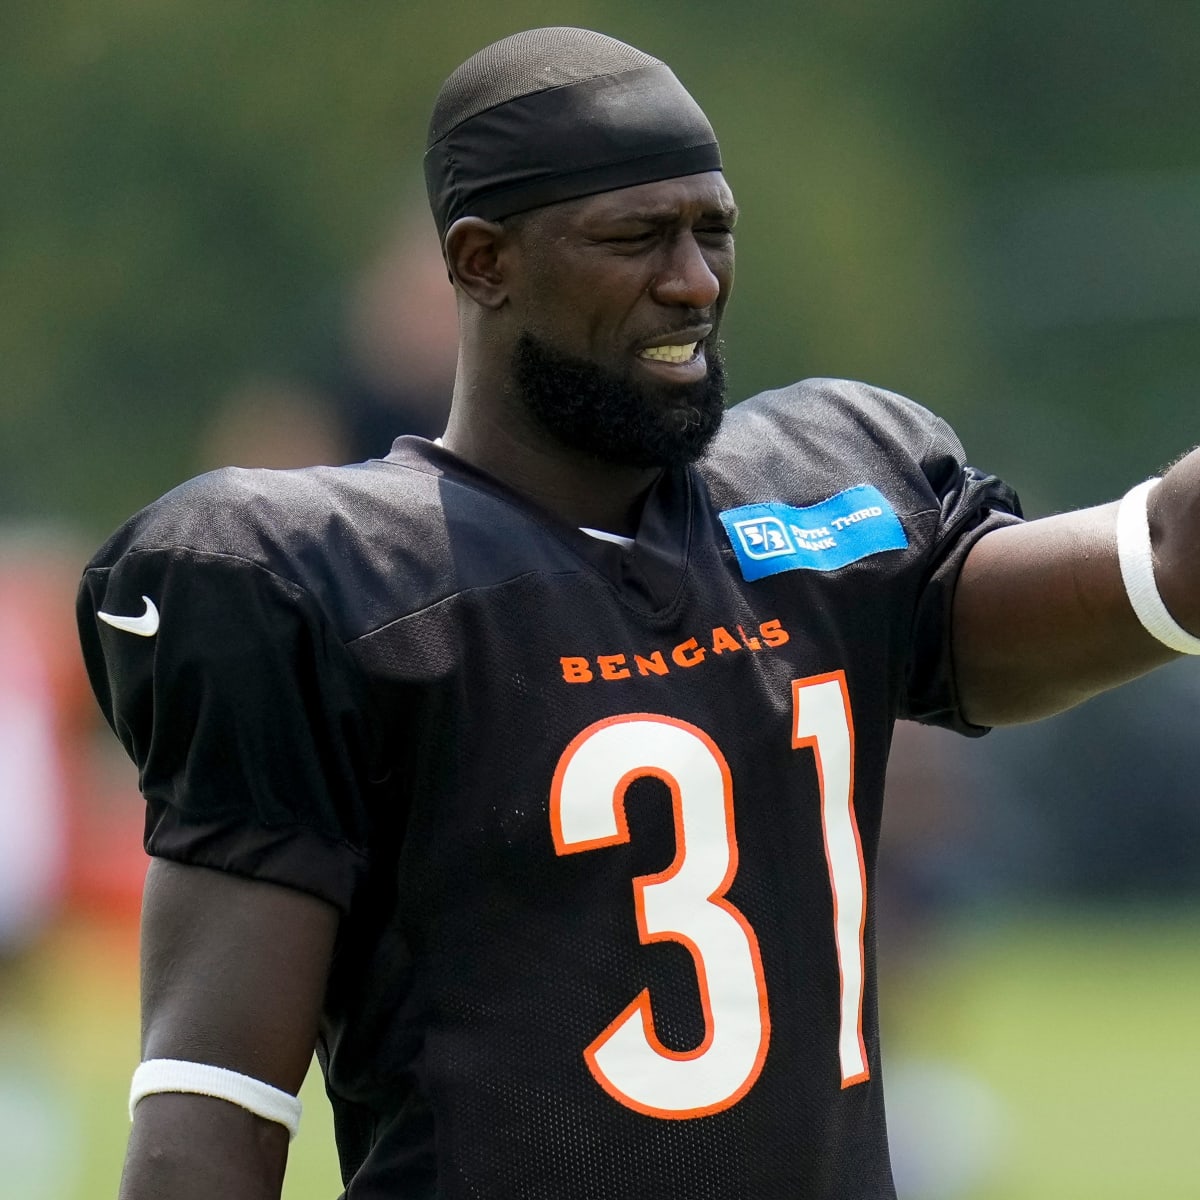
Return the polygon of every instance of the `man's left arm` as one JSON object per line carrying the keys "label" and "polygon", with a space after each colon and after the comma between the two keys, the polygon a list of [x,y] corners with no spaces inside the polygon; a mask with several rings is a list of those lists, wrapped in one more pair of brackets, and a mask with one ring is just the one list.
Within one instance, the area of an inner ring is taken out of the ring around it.
{"label": "man's left arm", "polygon": [[[1178,655],[1145,631],[1128,598],[1117,551],[1117,502],[991,531],[973,547],[963,567],[955,595],[953,617],[955,672],[962,709],[968,721],[980,725],[1012,724],[1051,715],[1174,659]],[[1147,505],[1155,582],[1169,615],[1185,630],[1200,638],[1200,449],[1177,462],[1149,494]]]}

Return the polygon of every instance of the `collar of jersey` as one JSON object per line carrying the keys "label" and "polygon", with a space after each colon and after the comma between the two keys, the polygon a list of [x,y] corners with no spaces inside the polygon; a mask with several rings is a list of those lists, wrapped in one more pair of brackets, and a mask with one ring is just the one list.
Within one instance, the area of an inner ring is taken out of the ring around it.
{"label": "collar of jersey", "polygon": [[628,606],[658,614],[673,606],[683,585],[692,535],[694,515],[694,475],[689,469],[665,470],[648,495],[635,537],[628,548],[612,540],[618,534],[601,538],[568,523],[492,475],[469,464],[439,444],[417,436],[398,437],[384,462],[439,475],[504,502],[560,540],[572,553],[609,582]]}

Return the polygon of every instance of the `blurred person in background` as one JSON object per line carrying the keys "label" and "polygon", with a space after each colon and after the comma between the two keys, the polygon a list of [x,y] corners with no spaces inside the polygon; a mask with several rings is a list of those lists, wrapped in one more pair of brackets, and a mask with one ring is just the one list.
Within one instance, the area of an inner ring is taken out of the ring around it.
{"label": "blurred person in background", "polygon": [[452,292],[446,285],[446,268],[424,204],[419,213],[409,204],[392,225],[380,250],[351,281],[335,318],[328,320],[323,312],[308,318],[314,328],[306,350],[288,370],[264,371],[239,381],[219,399],[199,440],[196,463],[202,471],[227,466],[288,468],[359,461],[385,455],[396,437],[407,434],[433,438],[444,429],[453,385],[457,344],[457,318]]}
{"label": "blurred person in background", "polygon": [[82,729],[95,727],[81,663],[75,653],[72,614],[63,592],[76,572],[79,548],[45,529],[0,537],[0,1153],[5,1189],[38,1200],[56,1200],[71,1184],[77,1150],[77,1125],[55,1078],[53,1061],[36,1026],[37,984],[27,970],[31,958],[62,912],[68,898],[71,831],[87,802]]}
{"label": "blurred person in background", "polygon": [[0,963],[20,957],[40,936],[60,910],[66,890],[68,780],[72,777],[65,717],[86,686],[72,648],[71,612],[62,603],[61,586],[73,573],[70,558],[62,559],[37,538],[5,538],[0,565]]}
{"label": "blurred person in background", "polygon": [[430,191],[462,317],[462,347],[445,445],[401,438],[386,460],[337,471],[211,475],[170,495],[122,529],[91,564],[80,599],[81,630],[100,703],[144,772],[150,852],[144,948],[144,1062],[134,1078],[135,1123],[122,1196],[278,1195],[299,1082],[318,1043],[349,1196],[442,1195],[889,1197],[894,1194],[883,1122],[870,892],[891,723],[904,716],[970,731],[1051,713],[1199,647],[1200,458],[1192,455],[1121,503],[1024,525],[1009,487],[969,466],[948,427],[915,404],[861,384],[814,380],[743,402],[725,422],[717,329],[732,282],[732,202],[708,120],[661,62],[587,31],[547,30],[506,39],[455,71],[439,96],[430,142]]}
{"label": "blurred person in background", "polygon": [[1196,805],[1196,731],[1200,724],[1200,676],[1184,662],[1089,701],[1086,706],[1066,712],[1053,723],[1002,730],[979,747],[977,778],[970,806],[976,815],[977,834],[967,849],[988,846],[991,866],[964,891],[969,895],[1021,896],[1026,902],[1054,897],[1094,903],[1171,901],[1195,893],[1200,852],[1200,806]]}
{"label": "blurred person in background", "polygon": [[385,455],[395,437],[409,433],[433,439],[444,430],[454,381],[458,341],[457,313],[436,233],[430,225],[427,206],[414,201],[402,211],[380,251],[352,283],[345,312],[341,368],[327,383],[336,400],[353,461]]}
{"label": "blurred person in background", "polygon": [[986,849],[987,814],[979,800],[978,776],[984,772],[973,745],[931,726],[902,721],[896,725],[889,755],[877,878],[874,890],[880,990],[893,1004],[883,1012],[883,1037],[890,1046],[885,1096],[889,1143],[898,1196],[911,1200],[955,1200],[972,1195],[1001,1174],[1009,1148],[1010,1112],[986,1081],[943,1054],[916,1053],[887,1039],[895,1036],[896,1008],[912,1002],[948,955],[947,932],[953,921],[987,906],[1004,894]]}
{"label": "blurred person in background", "polygon": [[259,375],[241,380],[220,398],[200,436],[195,459],[201,471],[225,467],[285,469],[352,461],[352,452],[336,399],[316,389],[302,379],[277,375]]}

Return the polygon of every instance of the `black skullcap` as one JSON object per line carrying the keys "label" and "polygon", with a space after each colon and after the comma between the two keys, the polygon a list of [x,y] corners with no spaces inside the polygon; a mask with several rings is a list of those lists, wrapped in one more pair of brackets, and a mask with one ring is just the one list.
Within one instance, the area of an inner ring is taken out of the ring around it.
{"label": "black skullcap", "polygon": [[514,34],[479,51],[453,72],[440,90],[430,122],[424,170],[431,207],[441,236],[453,221],[468,214],[494,221],[547,204],[647,182],[722,169],[717,139],[703,112],[665,64],[621,42],[587,30],[555,26]]}

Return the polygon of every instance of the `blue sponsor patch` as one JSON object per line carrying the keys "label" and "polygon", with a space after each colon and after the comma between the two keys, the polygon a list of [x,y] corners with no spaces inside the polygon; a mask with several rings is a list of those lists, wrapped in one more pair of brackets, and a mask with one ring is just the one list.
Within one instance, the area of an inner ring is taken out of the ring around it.
{"label": "blue sponsor patch", "polygon": [[873,554],[908,547],[908,538],[892,506],[874,486],[864,484],[845,490],[818,504],[802,509],[774,502],[747,505],[719,513],[746,581],[752,581],[782,572],[798,569],[833,570]]}

